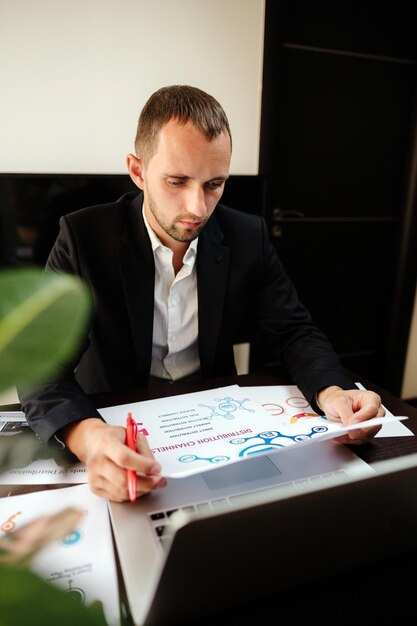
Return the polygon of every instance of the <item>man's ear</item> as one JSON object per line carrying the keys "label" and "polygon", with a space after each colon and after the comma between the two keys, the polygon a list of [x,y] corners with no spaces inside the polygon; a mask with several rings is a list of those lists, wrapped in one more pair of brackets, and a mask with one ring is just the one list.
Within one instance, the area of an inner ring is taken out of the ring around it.
{"label": "man's ear", "polygon": [[126,158],[127,169],[132,180],[136,186],[143,190],[144,188],[144,172],[145,168],[142,160],[130,153],[129,153]]}

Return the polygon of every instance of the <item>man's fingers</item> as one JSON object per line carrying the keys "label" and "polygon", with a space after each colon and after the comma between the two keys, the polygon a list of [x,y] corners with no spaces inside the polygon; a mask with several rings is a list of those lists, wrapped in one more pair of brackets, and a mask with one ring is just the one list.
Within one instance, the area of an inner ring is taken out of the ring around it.
{"label": "man's fingers", "polygon": [[347,434],[349,439],[356,444],[361,444],[366,443],[372,439],[378,433],[381,428],[381,425],[376,426],[369,428],[365,428],[357,430],[349,431]]}
{"label": "man's fingers", "polygon": [[[99,473],[97,470],[89,472],[89,482],[90,488],[95,494],[113,501],[122,502],[129,499],[127,475],[126,470],[117,466],[109,460],[101,464]],[[137,497],[144,495],[156,488],[166,486],[167,482],[165,478],[159,475],[148,475],[138,474],[136,481],[136,489]]]}
{"label": "man's fingers", "polygon": [[381,428],[381,425],[366,428],[366,422],[364,422],[364,427],[359,429],[353,429],[342,435],[340,437],[334,438],[334,441],[345,444],[350,444],[354,443],[358,445],[361,445],[368,442],[374,438]]}
{"label": "man's fingers", "polygon": [[107,450],[108,458],[117,466],[124,469],[130,469],[145,474],[159,474],[161,470],[160,464],[156,462],[150,449],[145,437],[139,434],[137,447],[141,450],[135,451],[130,449],[124,444],[117,442]]}
{"label": "man's fingers", "polygon": [[154,456],[150,447],[146,436],[141,433],[138,433],[136,444],[136,448],[139,453],[149,459],[152,463],[148,470],[144,473],[149,474],[155,474],[159,475],[161,471],[161,467],[159,463],[155,460]]}
{"label": "man's fingers", "polygon": [[127,472],[107,458],[102,458],[99,464],[88,467],[87,465],[89,482],[91,490],[97,495],[101,495],[115,501],[123,501],[128,499]]}
{"label": "man's fingers", "polygon": [[146,436],[141,433],[138,433],[137,437],[136,446],[136,450],[141,454],[155,461],[154,456],[150,447]]}
{"label": "man's fingers", "polygon": [[351,390],[341,390],[331,393],[325,400],[323,408],[325,409],[326,415],[332,419],[340,419],[344,425],[351,423],[365,422],[367,420],[376,416],[383,416],[385,412],[381,405],[381,399],[379,395],[371,391]]}
{"label": "man's fingers", "polygon": [[100,441],[95,440],[94,448],[86,460],[86,464],[88,472],[90,489],[96,494],[113,501],[120,502],[129,500],[127,469],[133,470],[137,474],[136,483],[137,496],[143,495],[159,487],[163,487],[167,484],[166,479],[161,476],[161,466],[156,461],[149,446],[147,439],[142,433],[138,434],[136,450],[131,450],[125,443],[125,430],[118,427],[110,427],[101,433]]}

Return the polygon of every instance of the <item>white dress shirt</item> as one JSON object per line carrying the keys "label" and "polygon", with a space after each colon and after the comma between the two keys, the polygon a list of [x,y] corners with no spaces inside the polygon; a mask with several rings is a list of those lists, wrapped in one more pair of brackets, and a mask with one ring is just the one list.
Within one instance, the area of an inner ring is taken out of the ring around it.
{"label": "white dress shirt", "polygon": [[198,310],[196,260],[198,237],[191,242],[183,260],[183,266],[175,276],[173,266],[173,252],[165,246],[161,242],[150,226],[142,209],[144,221],[150,238],[154,256],[155,268],[154,312],[151,375],[172,381],[195,373],[200,370],[200,364],[198,348]]}

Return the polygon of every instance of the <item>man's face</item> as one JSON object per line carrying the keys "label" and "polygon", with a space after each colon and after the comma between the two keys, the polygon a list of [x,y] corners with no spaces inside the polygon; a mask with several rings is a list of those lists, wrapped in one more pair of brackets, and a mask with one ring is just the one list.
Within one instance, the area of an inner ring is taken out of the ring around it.
{"label": "man's face", "polygon": [[158,147],[156,152],[142,171],[142,181],[139,185],[144,192],[144,207],[148,222],[162,242],[169,247],[175,245],[173,241],[187,243],[196,238],[213,212],[223,193],[225,181],[228,177],[231,157],[230,139],[226,131],[210,142],[190,121],[183,125],[171,119],[160,131]]}

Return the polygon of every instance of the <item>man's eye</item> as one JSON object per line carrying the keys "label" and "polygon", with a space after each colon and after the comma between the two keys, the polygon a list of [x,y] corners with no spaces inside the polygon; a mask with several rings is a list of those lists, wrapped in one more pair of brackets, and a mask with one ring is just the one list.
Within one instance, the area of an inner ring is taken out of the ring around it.
{"label": "man's eye", "polygon": [[173,186],[175,187],[180,186],[184,184],[184,181],[175,179],[168,179],[167,181],[168,185]]}
{"label": "man's eye", "polygon": [[209,181],[206,185],[209,189],[214,190],[221,187],[224,183],[223,179],[219,181]]}

